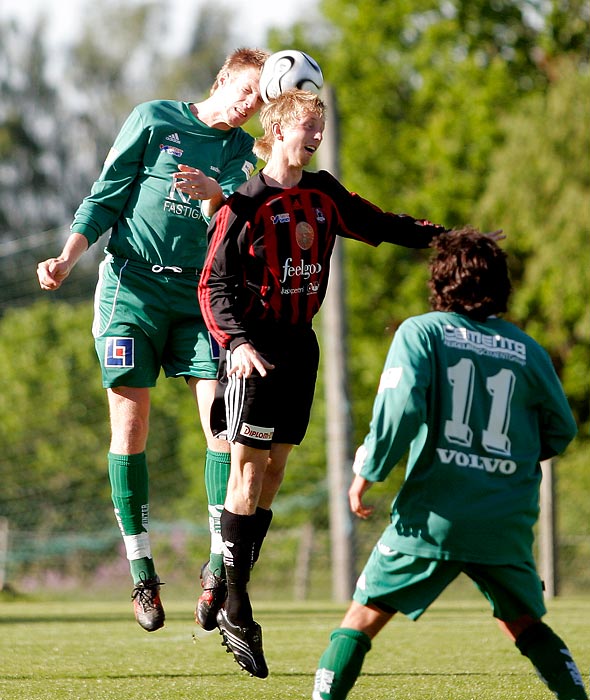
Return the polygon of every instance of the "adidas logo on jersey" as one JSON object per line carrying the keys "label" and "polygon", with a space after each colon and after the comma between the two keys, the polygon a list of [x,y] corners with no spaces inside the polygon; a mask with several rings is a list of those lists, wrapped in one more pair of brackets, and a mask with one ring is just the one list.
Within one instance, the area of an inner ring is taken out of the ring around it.
{"label": "adidas logo on jersey", "polygon": [[182,143],[181,142],[178,133],[174,133],[167,136],[165,140],[178,144]]}

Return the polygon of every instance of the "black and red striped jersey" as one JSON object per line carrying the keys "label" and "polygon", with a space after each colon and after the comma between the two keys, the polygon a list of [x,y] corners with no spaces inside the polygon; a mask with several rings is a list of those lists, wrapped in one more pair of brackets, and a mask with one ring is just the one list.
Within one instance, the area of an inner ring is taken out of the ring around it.
{"label": "black and red striped jersey", "polygon": [[425,248],[435,235],[447,231],[444,227],[403,215],[386,212],[359,196],[349,191],[326,171],[312,172],[304,171],[297,186],[285,189],[266,185],[263,171],[237,189],[214,216],[209,227],[209,247],[199,285],[199,299],[203,315],[209,330],[222,347],[232,349],[250,340],[248,329],[266,322],[284,325],[310,324],[321,305],[327,289],[331,257],[337,235],[359,240],[374,246],[387,242],[413,248]]}

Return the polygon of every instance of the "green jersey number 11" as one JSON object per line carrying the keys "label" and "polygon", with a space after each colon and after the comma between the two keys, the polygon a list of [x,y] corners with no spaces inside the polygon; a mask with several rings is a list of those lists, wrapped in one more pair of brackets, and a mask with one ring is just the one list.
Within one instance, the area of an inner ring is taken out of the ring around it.
{"label": "green jersey number 11", "polygon": [[[501,369],[498,373],[487,378],[486,383],[487,391],[492,397],[487,427],[482,431],[482,445],[489,453],[509,456],[511,445],[508,435],[508,428],[510,420],[510,405],[516,380],[513,372],[507,369]],[[452,389],[452,419],[445,422],[445,437],[452,443],[467,447],[471,446],[474,431],[468,426],[473,399],[475,366],[472,360],[464,358],[447,370],[447,376]]]}

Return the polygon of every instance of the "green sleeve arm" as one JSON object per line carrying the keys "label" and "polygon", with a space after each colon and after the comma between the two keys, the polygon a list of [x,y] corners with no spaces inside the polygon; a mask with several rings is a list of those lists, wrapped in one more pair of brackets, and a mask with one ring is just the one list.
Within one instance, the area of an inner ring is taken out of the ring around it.
{"label": "green sleeve arm", "polygon": [[83,201],[76,212],[71,227],[71,232],[83,234],[92,245],[104,233],[114,225],[123,210],[129,196],[131,189],[141,170],[145,148],[149,135],[143,124],[139,113],[136,108],[129,116],[118,135],[106,159],[99,177],[93,185],[90,193]]}
{"label": "green sleeve arm", "polygon": [[356,474],[372,482],[383,481],[394,467],[404,456],[427,416],[427,393],[431,378],[431,366],[428,357],[428,341],[416,335],[410,322],[406,321],[398,330],[389,351],[381,377],[377,395],[375,399],[369,431],[356,455],[353,469]]}

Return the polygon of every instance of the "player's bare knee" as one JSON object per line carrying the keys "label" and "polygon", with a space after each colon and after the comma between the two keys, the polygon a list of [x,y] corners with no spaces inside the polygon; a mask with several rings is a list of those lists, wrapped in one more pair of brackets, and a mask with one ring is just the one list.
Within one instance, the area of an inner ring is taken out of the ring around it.
{"label": "player's bare knee", "polygon": [[539,624],[540,620],[529,615],[524,615],[521,617],[512,621],[497,620],[499,628],[514,642],[521,636],[521,634],[534,625]]}

